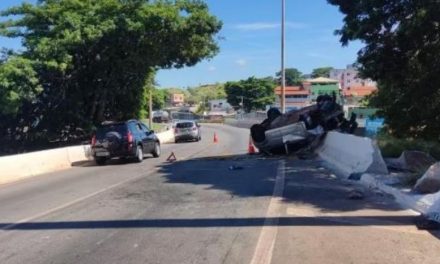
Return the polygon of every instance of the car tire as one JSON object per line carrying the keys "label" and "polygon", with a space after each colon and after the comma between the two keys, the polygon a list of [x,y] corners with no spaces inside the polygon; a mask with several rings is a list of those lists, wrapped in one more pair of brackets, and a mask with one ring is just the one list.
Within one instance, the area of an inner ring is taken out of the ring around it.
{"label": "car tire", "polygon": [[136,149],[136,154],[135,161],[139,163],[143,161],[143,155],[142,146],[138,145]]}
{"label": "car tire", "polygon": [[107,159],[108,158],[95,158],[95,161],[97,165],[102,166],[106,165]]}
{"label": "car tire", "polygon": [[158,158],[161,154],[161,150],[160,145],[158,142],[155,142],[154,150],[153,150],[152,154],[154,158]]}
{"label": "car tire", "polygon": [[178,144],[179,142],[180,141],[176,139],[175,142],[175,144]]}

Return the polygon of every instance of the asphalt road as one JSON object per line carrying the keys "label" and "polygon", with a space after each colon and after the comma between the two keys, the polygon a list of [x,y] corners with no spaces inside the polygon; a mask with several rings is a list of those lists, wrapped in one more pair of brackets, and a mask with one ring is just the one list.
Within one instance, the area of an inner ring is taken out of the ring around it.
{"label": "asphalt road", "polygon": [[[0,186],[0,263],[440,263],[440,245],[437,234],[417,230],[413,225],[414,213],[399,208],[391,198],[379,193],[361,189],[364,199],[358,200],[347,199],[352,191],[360,188],[352,183],[340,181],[316,161],[303,161],[292,159],[267,158],[246,155],[249,131],[220,125],[203,125],[203,142],[164,145],[160,159],[147,158],[141,164],[113,161],[105,168],[83,163],[72,169]],[[167,164],[166,158],[173,151],[179,161]],[[214,131],[221,141],[217,144],[212,143]]]}

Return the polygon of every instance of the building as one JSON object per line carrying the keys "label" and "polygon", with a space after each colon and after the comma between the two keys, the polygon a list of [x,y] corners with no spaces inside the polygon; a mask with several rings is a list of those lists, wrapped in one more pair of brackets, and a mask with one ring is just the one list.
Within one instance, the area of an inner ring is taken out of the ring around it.
{"label": "building", "polygon": [[[287,110],[297,109],[310,105],[310,90],[307,89],[303,86],[286,86],[285,89],[285,100],[286,104],[285,106]],[[276,98],[275,102],[275,106],[278,107],[281,105],[281,87],[276,87],[275,90]]]}
{"label": "building", "polygon": [[341,86],[342,91],[343,90],[348,89],[355,86],[359,87],[360,86],[367,86],[365,87],[377,86],[376,82],[375,82],[370,79],[363,79],[358,76],[358,72],[356,68],[352,66],[347,66],[347,68],[345,69],[334,69],[330,71],[330,78],[333,79],[338,80]]}
{"label": "building", "polygon": [[172,106],[183,106],[184,104],[184,94],[178,93],[174,93],[172,94],[171,94],[170,98],[170,102]]}
{"label": "building", "polygon": [[310,79],[303,83],[304,88],[305,87],[309,87],[311,100],[315,101],[319,95],[333,95],[333,93],[337,95],[340,95],[340,88],[339,81],[334,79],[319,77],[320,78]]}

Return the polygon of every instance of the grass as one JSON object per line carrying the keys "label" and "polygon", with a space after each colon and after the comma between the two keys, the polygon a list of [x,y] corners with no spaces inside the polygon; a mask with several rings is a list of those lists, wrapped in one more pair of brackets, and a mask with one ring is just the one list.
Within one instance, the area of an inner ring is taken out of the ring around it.
{"label": "grass", "polygon": [[404,150],[409,150],[422,151],[429,154],[437,160],[440,160],[440,142],[423,140],[422,139],[402,138],[397,138],[392,136],[388,134],[380,134],[377,138],[378,145],[384,157],[392,158],[396,158],[400,156]]}

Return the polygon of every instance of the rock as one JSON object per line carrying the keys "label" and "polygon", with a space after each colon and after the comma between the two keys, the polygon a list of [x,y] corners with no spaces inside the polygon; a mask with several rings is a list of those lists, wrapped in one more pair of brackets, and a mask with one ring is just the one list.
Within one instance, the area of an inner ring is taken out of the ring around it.
{"label": "rock", "polygon": [[434,193],[440,191],[440,162],[437,162],[428,169],[423,176],[419,179],[414,187],[414,191],[425,194],[426,193]]}
{"label": "rock", "polygon": [[385,159],[388,168],[397,170],[417,172],[421,170],[425,170],[437,161],[434,158],[428,154],[424,152],[418,151],[404,151],[399,158],[395,159]]}

